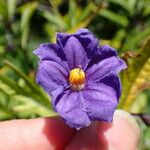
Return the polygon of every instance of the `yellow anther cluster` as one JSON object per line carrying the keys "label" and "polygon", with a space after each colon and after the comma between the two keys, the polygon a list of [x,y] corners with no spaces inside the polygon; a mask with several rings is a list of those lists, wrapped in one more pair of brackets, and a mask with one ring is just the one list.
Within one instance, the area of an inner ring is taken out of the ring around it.
{"label": "yellow anther cluster", "polygon": [[69,81],[71,85],[81,85],[85,83],[85,75],[84,71],[80,68],[74,68],[74,69],[70,71]]}

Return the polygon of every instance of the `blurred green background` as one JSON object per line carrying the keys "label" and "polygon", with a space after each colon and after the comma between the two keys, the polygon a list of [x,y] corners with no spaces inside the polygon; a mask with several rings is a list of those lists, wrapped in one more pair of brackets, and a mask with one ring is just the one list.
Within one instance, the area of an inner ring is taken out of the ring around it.
{"label": "blurred green background", "polygon": [[[150,114],[150,0],[71,0],[0,0],[0,120],[16,119],[23,118],[33,118],[41,116],[51,116],[56,115],[52,110],[49,101],[49,97],[39,86],[35,84],[35,76],[38,64],[37,59],[33,52],[41,43],[55,42],[55,36],[56,32],[61,32],[74,33],[77,29],[86,27],[92,31],[100,40],[101,45],[108,44],[114,47],[122,58],[128,63],[128,69],[121,73],[121,78],[123,86],[123,91],[119,106],[120,108],[135,114],[143,113],[144,114]],[[142,132],[142,136],[140,145],[140,149],[145,150],[150,150],[150,127],[146,126],[138,117]]]}

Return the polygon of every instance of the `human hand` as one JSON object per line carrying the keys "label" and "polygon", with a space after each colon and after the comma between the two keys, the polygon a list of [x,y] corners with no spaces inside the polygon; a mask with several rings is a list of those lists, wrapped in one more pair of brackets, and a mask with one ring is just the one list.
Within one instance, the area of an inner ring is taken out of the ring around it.
{"label": "human hand", "polygon": [[96,122],[92,123],[89,127],[82,129],[78,131],[67,126],[63,120],[59,117],[45,118],[32,119],[28,120],[22,119],[18,120],[6,121],[0,123],[0,150],[58,150],[104,150],[136,150],[137,148],[140,137],[140,130],[134,118],[127,113],[123,111],[116,111],[114,117],[113,123],[112,124],[104,122]]}

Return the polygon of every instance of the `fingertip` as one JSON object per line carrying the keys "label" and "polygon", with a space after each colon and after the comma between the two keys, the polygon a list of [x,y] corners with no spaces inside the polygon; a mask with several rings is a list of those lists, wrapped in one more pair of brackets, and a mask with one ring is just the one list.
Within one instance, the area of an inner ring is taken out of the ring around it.
{"label": "fingertip", "polygon": [[115,118],[121,118],[125,120],[129,123],[131,128],[132,128],[135,135],[136,135],[137,139],[140,139],[141,134],[141,130],[137,121],[135,118],[136,117],[134,117],[129,113],[123,110],[116,110],[114,114]]}
{"label": "fingertip", "polygon": [[102,147],[104,149],[127,150],[133,150],[137,149],[140,138],[140,129],[134,117],[133,117],[128,113],[122,110],[117,110],[114,115],[113,122],[112,124],[111,124],[104,122],[99,123],[98,128],[99,139]]}

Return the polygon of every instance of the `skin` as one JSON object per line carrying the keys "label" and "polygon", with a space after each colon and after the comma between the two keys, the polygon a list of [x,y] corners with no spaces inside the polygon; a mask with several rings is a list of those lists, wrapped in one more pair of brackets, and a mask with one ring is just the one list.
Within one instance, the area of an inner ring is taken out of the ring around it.
{"label": "skin", "polygon": [[124,114],[119,113],[115,113],[113,123],[99,122],[93,122],[90,126],[85,128],[78,131],[67,126],[63,120],[58,117],[44,118],[32,119],[28,120],[22,119],[18,120],[6,121],[0,123],[0,150],[28,150],[59,150],[104,150],[136,150],[139,142],[140,136],[140,130],[134,118],[129,115],[123,115],[128,113],[122,111]]}

